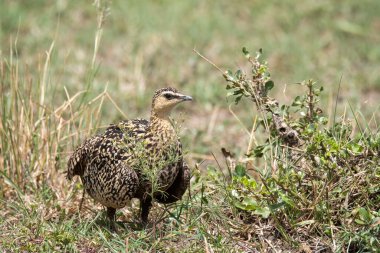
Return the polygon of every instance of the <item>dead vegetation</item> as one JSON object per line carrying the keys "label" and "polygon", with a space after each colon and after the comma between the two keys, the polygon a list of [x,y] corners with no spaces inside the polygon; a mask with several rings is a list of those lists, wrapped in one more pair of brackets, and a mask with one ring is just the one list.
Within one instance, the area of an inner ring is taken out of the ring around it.
{"label": "dead vegetation", "polygon": [[[224,35],[235,31],[229,16],[221,16],[213,4],[203,2],[201,10],[212,10],[200,17],[191,12],[183,24],[179,22],[188,3],[178,10],[169,26],[185,32],[175,34],[179,38],[194,32],[194,36],[179,41],[167,32],[166,20],[160,15],[152,25],[138,20],[136,27],[156,26],[154,31],[136,30],[118,21],[125,13],[124,5],[117,3],[121,10],[118,16],[99,1],[88,9],[75,7],[72,15],[64,0],[59,2],[56,9],[62,16],[61,26],[53,43],[47,27],[29,16],[41,12],[40,6],[29,14],[27,25],[19,30],[32,42],[13,36],[4,40],[11,49],[1,51],[0,85],[0,251],[57,252],[277,252],[376,252],[379,246],[379,154],[378,109],[359,111],[354,104],[343,110],[338,109],[346,100],[330,90],[330,102],[325,107],[321,87],[310,81],[287,86],[289,105],[275,101],[271,92],[276,79],[296,80],[313,72],[328,85],[340,75],[336,73],[349,63],[352,71],[344,76],[350,89],[341,93],[348,97],[359,92],[351,87],[363,83],[375,84],[378,76],[375,70],[377,50],[373,49],[370,54],[359,46],[370,48],[378,42],[378,36],[367,37],[365,29],[376,35],[371,25],[353,26],[349,8],[357,10],[365,5],[342,9],[337,5],[319,3],[303,9],[305,16],[292,14],[296,24],[300,19],[307,28],[299,30],[296,38],[282,37],[273,44],[258,39],[275,33],[281,34],[292,26],[277,15],[283,6],[273,5],[275,16],[268,16],[269,8],[254,8],[259,28],[273,23],[273,33],[261,32],[261,36],[251,37],[251,20],[245,11],[239,14],[241,24],[248,23],[244,30],[253,44],[271,46],[268,50],[275,76],[270,77],[266,63],[244,51],[248,59],[245,71],[221,72],[228,84],[228,96],[237,99],[238,105],[228,106],[218,78],[191,50],[183,41],[202,41],[201,52],[213,59],[221,55],[215,62],[236,66],[235,57],[231,60],[231,53],[241,43],[238,30],[236,37]],[[117,213],[125,229],[116,235],[109,232],[100,206],[86,198],[81,212],[77,211],[83,189],[78,181],[68,184],[64,177],[67,158],[82,139],[103,128],[103,123],[143,114],[148,103],[145,98],[149,90],[174,80],[189,89],[198,100],[185,123],[186,146],[190,147],[187,157],[193,168],[190,190],[181,202],[171,206],[155,205],[150,216],[151,227],[143,231],[136,227],[136,204]],[[324,24],[313,25],[312,20],[325,20],[324,11],[335,18],[326,17],[333,23],[339,19],[335,30],[320,30],[322,49],[313,40],[302,44],[304,50],[298,50],[302,40]],[[192,27],[212,29],[214,24],[226,26],[224,34],[200,32]],[[158,4],[150,10],[142,1],[141,6],[150,15],[169,9]],[[141,11],[136,3],[129,14],[131,23]],[[5,24],[20,24],[18,15],[13,19],[8,15]],[[64,27],[72,18],[83,26]],[[224,54],[224,42],[235,46]],[[125,38],[137,39],[130,46]],[[305,52],[313,52],[309,58],[305,58]],[[377,88],[373,86],[371,94],[376,94]],[[105,20],[111,24],[104,30]],[[366,40],[358,40],[356,36],[363,36]],[[67,44],[72,49],[62,50]],[[356,58],[365,59],[355,63]]]}

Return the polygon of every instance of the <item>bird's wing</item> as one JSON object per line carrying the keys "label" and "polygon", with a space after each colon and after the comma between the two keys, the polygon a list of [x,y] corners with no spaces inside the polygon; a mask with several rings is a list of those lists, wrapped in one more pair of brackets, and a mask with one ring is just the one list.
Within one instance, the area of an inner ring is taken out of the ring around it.
{"label": "bird's wing", "polygon": [[83,175],[84,169],[86,165],[88,157],[88,155],[90,152],[95,143],[101,138],[98,134],[86,140],[78,147],[77,148],[70,157],[68,161],[67,168],[67,177],[70,181],[75,175],[79,175],[79,176]]}
{"label": "bird's wing", "polygon": [[187,164],[183,160],[182,166],[180,166],[178,174],[175,180],[171,186],[164,192],[157,193],[155,197],[155,198],[159,203],[163,204],[167,204],[175,202],[181,199],[183,195],[186,191],[190,184],[190,182],[191,174],[190,169]]}
{"label": "bird's wing", "polygon": [[[70,157],[68,163],[67,178],[70,180],[76,175],[82,176],[87,164],[97,164],[99,169],[103,163],[117,163],[122,160],[127,160],[130,153],[129,151],[132,150],[136,143],[140,139],[145,135],[147,127],[149,123],[147,120],[139,119],[129,120],[123,121],[117,124],[111,124],[103,134],[94,136],[88,139],[79,146]],[[93,159],[99,160],[96,163]]]}

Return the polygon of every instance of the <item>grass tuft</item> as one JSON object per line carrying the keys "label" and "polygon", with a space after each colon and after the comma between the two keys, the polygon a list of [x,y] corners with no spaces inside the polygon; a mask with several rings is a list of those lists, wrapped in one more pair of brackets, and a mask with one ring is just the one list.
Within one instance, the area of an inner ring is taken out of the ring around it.
{"label": "grass tuft", "polygon": [[[379,74],[377,68],[380,57],[378,29],[380,4],[375,1],[346,1],[344,6],[335,3],[287,1],[218,2],[184,1],[168,4],[164,1],[95,1],[91,3],[61,0],[56,2],[36,1],[21,2],[5,0],[0,3],[0,193],[0,252],[276,252],[283,251],[296,252],[378,252],[380,235],[379,162],[380,138],[378,122]],[[155,203],[150,216],[150,226],[142,231],[138,226],[138,204],[117,212],[121,233],[113,234],[107,228],[107,219],[99,205],[86,197],[80,213],[78,209],[83,188],[78,180],[69,185],[65,179],[66,161],[75,147],[87,137],[122,118],[147,117],[152,93],[157,88],[170,85],[176,86],[197,98],[191,109],[183,108],[188,115],[181,131],[184,147],[188,147],[187,162],[193,165],[191,187],[180,202],[167,206]],[[241,43],[253,47],[264,45],[268,54],[251,54],[243,48],[243,60],[230,59]],[[214,75],[208,63],[201,61],[192,51],[193,47],[211,58],[222,76]],[[326,90],[313,81],[291,83],[314,75]],[[238,70],[225,72],[222,64]],[[227,81],[225,90],[221,86],[221,76]],[[339,89],[333,82],[339,76]],[[286,83],[283,94],[279,83]],[[275,74],[269,76],[269,65]]]}

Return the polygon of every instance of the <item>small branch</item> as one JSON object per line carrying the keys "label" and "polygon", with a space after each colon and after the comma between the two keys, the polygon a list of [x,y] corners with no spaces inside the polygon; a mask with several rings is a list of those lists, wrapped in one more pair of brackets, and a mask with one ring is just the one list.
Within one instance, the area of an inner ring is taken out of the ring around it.
{"label": "small branch", "polygon": [[210,60],[204,56],[200,53],[194,48],[193,51],[197,54],[203,59],[206,61],[218,70],[223,74],[224,77],[225,73],[225,72],[214,63]]}
{"label": "small branch", "polygon": [[314,96],[313,87],[313,83],[310,79],[307,84],[308,90],[308,106],[309,108],[308,113],[309,121],[311,122],[313,121],[314,113]]}
{"label": "small branch", "polygon": [[286,144],[287,144],[291,147],[295,147],[298,146],[299,143],[298,132],[287,125],[285,121],[277,114],[273,112],[272,113],[273,121],[277,131],[282,139],[284,140]]}
{"label": "small branch", "polygon": [[[294,147],[299,146],[299,135],[297,131],[291,128],[279,114],[275,112],[274,108],[279,108],[279,103],[274,99],[267,95],[268,91],[274,86],[272,81],[272,87],[268,88],[266,83],[270,83],[269,74],[266,64],[261,63],[258,59],[259,55],[255,58],[249,57],[248,60],[252,66],[252,79],[248,79],[245,75],[234,77],[228,72],[223,70],[210,60],[200,53],[194,48],[193,51],[210,64],[220,71],[227,82],[233,86],[235,96],[239,96],[237,101],[242,97],[246,97],[252,100],[256,105],[259,112],[268,112],[272,114],[273,122],[275,128],[278,134],[287,146]],[[263,114],[263,118],[266,119],[266,118]],[[268,129],[269,126],[265,125]]]}

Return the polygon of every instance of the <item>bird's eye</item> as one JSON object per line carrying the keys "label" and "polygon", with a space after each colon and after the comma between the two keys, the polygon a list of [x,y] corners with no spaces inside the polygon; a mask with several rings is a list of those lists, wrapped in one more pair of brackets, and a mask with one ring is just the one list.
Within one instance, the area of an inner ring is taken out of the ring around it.
{"label": "bird's eye", "polygon": [[173,99],[174,97],[174,95],[172,94],[166,93],[168,94],[164,94],[164,97],[169,100]]}

